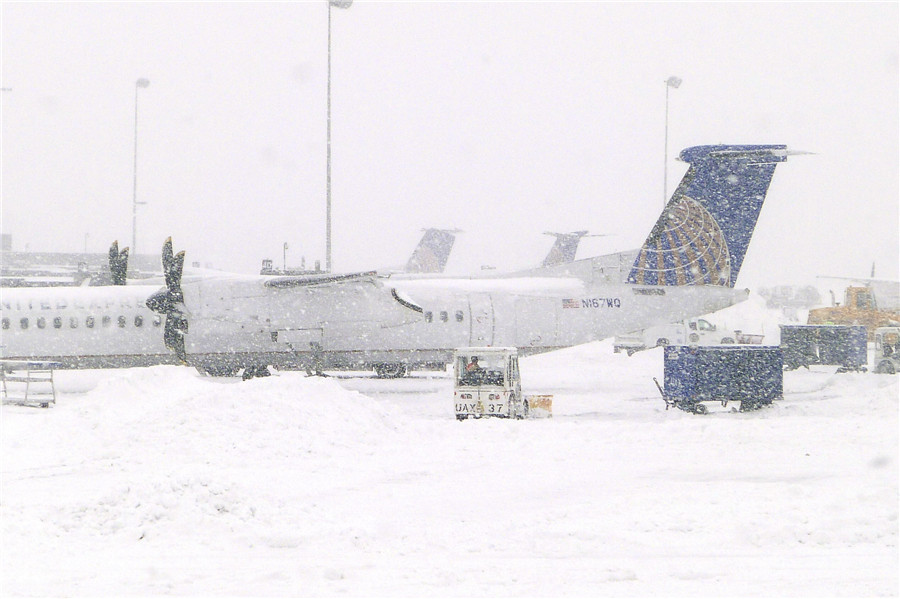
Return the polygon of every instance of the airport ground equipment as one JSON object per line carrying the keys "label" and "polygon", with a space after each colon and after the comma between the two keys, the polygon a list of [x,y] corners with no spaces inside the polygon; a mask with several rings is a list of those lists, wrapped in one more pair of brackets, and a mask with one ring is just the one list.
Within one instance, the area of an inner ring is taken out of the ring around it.
{"label": "airport ground equipment", "polygon": [[868,360],[867,353],[867,331],[864,325],[780,325],[781,331],[780,347],[783,349],[785,369],[792,370],[802,366],[807,368],[812,365],[839,365],[838,372],[857,371],[865,371]]}
{"label": "airport ground equipment", "polygon": [[453,357],[454,371],[454,400],[456,419],[461,420],[468,418],[494,417],[522,419],[528,417],[549,417],[552,412],[552,395],[536,395],[524,396],[522,392],[517,349],[510,347],[464,347],[456,350]]}
{"label": "airport ground equipment", "polygon": [[747,334],[740,330],[720,330],[717,326],[702,318],[697,318],[651,327],[641,330],[617,336],[614,341],[614,353],[625,351],[630,356],[639,351],[660,346],[675,345],[696,345],[735,344],[745,345],[752,344],[757,345],[763,342],[763,334]]}
{"label": "airport ground equipment", "polygon": [[886,326],[897,326],[900,322],[900,313],[895,311],[879,309],[873,289],[869,287],[849,286],[845,291],[843,304],[836,304],[830,307],[816,308],[809,311],[807,324],[814,325],[823,324],[846,325],[861,325],[866,326],[869,340],[873,340],[875,329]]}
{"label": "airport ground equipment", "polygon": [[3,404],[37,405],[45,409],[56,402],[56,394],[52,371],[62,365],[55,362],[26,361],[18,360],[0,360],[0,389]]}
{"label": "airport ground equipment", "polygon": [[664,388],[659,388],[668,407],[675,407],[688,412],[703,414],[709,410],[702,402],[719,401],[724,408],[731,401],[740,402],[741,411],[753,410],[783,397],[783,372],[782,349],[772,346],[669,346],[664,349]]}
{"label": "airport ground equipment", "polygon": [[873,360],[874,368],[873,372],[880,374],[895,374],[900,372],[900,327],[880,327],[874,331],[874,356]]}

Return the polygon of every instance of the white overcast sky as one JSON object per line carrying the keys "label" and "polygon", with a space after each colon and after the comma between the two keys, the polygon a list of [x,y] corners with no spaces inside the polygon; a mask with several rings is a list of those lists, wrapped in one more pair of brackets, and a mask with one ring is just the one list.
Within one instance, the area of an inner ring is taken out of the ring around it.
{"label": "white overcast sky", "polygon": [[[357,0],[348,10],[332,9],[333,267],[340,272],[404,264],[425,226],[462,228],[448,270],[471,273],[483,263],[511,269],[539,263],[553,241],[541,232],[587,229],[612,236],[586,240],[578,257],[638,247],[662,210],[666,77],[678,75],[684,83],[669,93],[668,191],[673,190],[685,167],[674,158],[682,147],[717,143],[782,143],[813,155],[794,156],[778,167],[741,274],[740,287],[812,281],[816,275],[864,276],[875,262],[877,277],[898,277],[898,129],[898,3],[831,3],[365,2]],[[256,272],[264,256],[282,264],[282,243],[288,242],[287,266],[325,258],[327,3],[2,3],[2,113],[2,232],[12,234],[15,250],[105,252],[113,238],[131,246],[136,79],[149,78],[150,87],[139,90],[137,188],[139,253],[157,253],[167,235],[195,261],[238,272]]]}

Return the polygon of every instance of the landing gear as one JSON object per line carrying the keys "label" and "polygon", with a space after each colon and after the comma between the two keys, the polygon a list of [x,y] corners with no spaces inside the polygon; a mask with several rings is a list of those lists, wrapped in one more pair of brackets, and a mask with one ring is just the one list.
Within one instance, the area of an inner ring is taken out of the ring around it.
{"label": "landing gear", "polygon": [[399,378],[405,376],[407,373],[407,365],[400,363],[382,363],[374,365],[374,370],[379,378]]}
{"label": "landing gear", "polygon": [[244,369],[242,376],[242,380],[249,380],[256,377],[265,377],[272,376],[267,366],[249,366]]}
{"label": "landing gear", "polygon": [[203,375],[215,377],[229,377],[236,376],[239,370],[239,367],[218,365],[205,365],[196,367],[198,372]]}

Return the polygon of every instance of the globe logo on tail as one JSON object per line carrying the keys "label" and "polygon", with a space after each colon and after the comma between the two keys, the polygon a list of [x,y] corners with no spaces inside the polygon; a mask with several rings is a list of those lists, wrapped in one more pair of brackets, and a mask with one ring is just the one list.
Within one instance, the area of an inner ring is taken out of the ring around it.
{"label": "globe logo on tail", "polygon": [[713,216],[698,202],[685,195],[671,201],[641,249],[628,279],[630,283],[649,285],[694,285],[707,284],[728,286],[731,273],[730,258],[725,236]]}

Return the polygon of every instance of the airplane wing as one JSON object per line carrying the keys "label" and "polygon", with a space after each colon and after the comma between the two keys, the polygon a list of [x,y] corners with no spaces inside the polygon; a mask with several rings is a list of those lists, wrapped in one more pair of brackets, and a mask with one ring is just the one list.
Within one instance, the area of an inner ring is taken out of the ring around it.
{"label": "airplane wing", "polygon": [[306,287],[349,282],[375,282],[376,273],[374,270],[365,272],[342,274],[327,274],[329,273],[270,278],[264,282],[265,287],[280,288]]}

